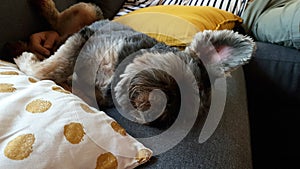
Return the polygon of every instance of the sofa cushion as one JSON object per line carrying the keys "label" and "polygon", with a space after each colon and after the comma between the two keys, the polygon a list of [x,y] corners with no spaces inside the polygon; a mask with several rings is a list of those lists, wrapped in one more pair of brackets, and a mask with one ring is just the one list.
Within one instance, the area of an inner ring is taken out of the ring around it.
{"label": "sofa cushion", "polygon": [[277,96],[283,95],[288,96],[297,100],[300,101],[300,75],[300,51],[282,46],[273,44],[260,42],[256,42],[257,46],[256,52],[250,63],[244,66],[246,74],[246,78],[248,79],[248,87],[254,90],[253,92],[249,92],[250,96],[253,94],[259,95],[265,92],[264,97],[265,102],[269,101],[274,102],[273,99],[266,99],[269,98],[274,98],[278,97],[276,100],[281,102],[283,101],[285,102],[289,100],[287,97],[279,97]]}
{"label": "sofa cushion", "polygon": [[224,11],[216,8],[210,7],[196,6],[164,5],[156,6],[140,9],[118,18],[114,19],[114,21],[127,25],[138,31],[142,32],[154,38],[171,46],[183,47],[190,43],[196,33],[200,31],[207,30],[211,30],[232,29],[238,24],[242,22],[241,18],[229,12]]}
{"label": "sofa cushion", "polygon": [[[242,70],[240,68],[232,73],[232,77],[227,79],[227,94],[226,103],[222,117],[215,132],[204,142],[200,142],[200,133],[206,133],[203,126],[205,119],[203,116],[198,116],[191,130],[187,133],[184,130],[191,125],[191,121],[183,121],[179,119],[180,122],[167,129],[160,129],[149,126],[138,124],[129,120],[116,110],[115,108],[106,110],[107,114],[111,116],[119,122],[131,135],[147,145],[151,149],[153,150],[153,157],[146,163],[138,167],[140,169],[166,169],[170,168],[187,169],[226,169],[230,168],[245,169],[252,169],[252,164],[250,146],[248,115],[244,79]],[[183,135],[187,134],[181,141],[179,138],[185,136]],[[187,111],[186,113],[191,113]]]}
{"label": "sofa cushion", "polygon": [[294,148],[299,145],[299,140],[295,133],[299,132],[300,92],[300,51],[282,46],[268,43],[257,42],[257,51],[252,59],[244,68],[247,89],[247,93],[249,110],[252,151],[254,168],[292,168],[298,165],[298,150]]}

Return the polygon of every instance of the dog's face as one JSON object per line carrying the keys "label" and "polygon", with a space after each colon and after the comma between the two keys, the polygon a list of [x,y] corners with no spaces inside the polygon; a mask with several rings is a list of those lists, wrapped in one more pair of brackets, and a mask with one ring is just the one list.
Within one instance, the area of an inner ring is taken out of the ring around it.
{"label": "dog's face", "polygon": [[165,121],[173,122],[176,118],[178,111],[182,109],[183,102],[191,106],[199,104],[199,109],[205,109],[210,103],[210,84],[213,84],[215,79],[229,75],[231,71],[248,62],[255,48],[255,45],[252,39],[230,31],[205,31],[197,34],[191,44],[183,51],[179,51],[167,49],[158,50],[154,49],[140,51],[134,54],[134,59],[130,64],[126,65],[124,72],[115,76],[120,78],[113,83],[114,91],[114,95],[121,111],[128,114],[132,117],[131,119],[143,124],[148,123],[154,123],[159,124],[162,120],[166,123]]}

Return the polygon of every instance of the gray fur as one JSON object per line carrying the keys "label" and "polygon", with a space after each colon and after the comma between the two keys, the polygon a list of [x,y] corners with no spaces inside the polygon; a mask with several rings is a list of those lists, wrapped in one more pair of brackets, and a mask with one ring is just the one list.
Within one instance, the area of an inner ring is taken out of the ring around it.
{"label": "gray fur", "polygon": [[[124,25],[106,20],[101,20],[83,29],[69,38],[59,49],[53,56],[41,62],[34,58],[33,54],[25,53],[15,60],[21,70],[28,74],[40,79],[51,79],[58,83],[65,83],[68,77],[73,77],[73,83],[79,84],[85,88],[95,87],[97,100],[100,107],[109,105],[110,95],[110,90],[113,90],[113,97],[122,109],[129,110],[127,113],[140,123],[147,123],[152,122],[146,118],[152,118],[154,109],[150,102],[159,104],[166,103],[166,105],[160,105],[165,109],[159,114],[159,118],[151,124],[165,120],[172,122],[176,119],[176,112],[180,106],[180,91],[178,85],[179,83],[187,84],[188,88],[198,93],[201,98],[200,112],[208,109],[210,102],[210,86],[211,74],[213,79],[228,74],[239,66],[246,63],[250,59],[255,47],[253,41],[249,38],[230,31],[209,31],[199,32],[195,37],[192,43],[183,51],[158,42],[154,39],[142,33],[136,31]],[[157,89],[161,90],[167,95],[164,97],[157,97],[150,93]],[[88,97],[92,97],[93,93],[87,93]],[[166,97],[168,102],[163,102]],[[174,73],[176,77],[169,75]],[[91,85],[90,82],[96,82]]]}

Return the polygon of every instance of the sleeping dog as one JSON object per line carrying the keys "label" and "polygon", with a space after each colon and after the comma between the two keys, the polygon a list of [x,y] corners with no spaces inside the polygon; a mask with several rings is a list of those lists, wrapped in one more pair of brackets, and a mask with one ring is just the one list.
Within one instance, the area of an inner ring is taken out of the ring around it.
{"label": "sleeping dog", "polygon": [[[119,107],[130,117],[139,123],[146,124],[164,124],[175,121],[182,100],[189,100],[191,105],[199,104],[199,111],[201,115],[208,110],[210,103],[210,98],[211,86],[217,78],[227,76],[231,71],[248,62],[251,57],[255,47],[254,42],[250,38],[228,30],[218,31],[206,31],[197,33],[190,45],[183,50],[168,46],[144,34],[116,22],[105,20],[100,20],[69,37],[63,45],[50,57],[42,61],[38,60],[34,54],[25,52],[19,57],[14,60],[22,72],[40,79],[50,79],[61,85],[72,85],[73,91],[89,103],[95,106],[93,101],[96,97],[96,102],[101,109],[113,103]],[[183,92],[187,92],[192,93],[187,97],[181,97]],[[81,91],[77,93],[74,91]]]}

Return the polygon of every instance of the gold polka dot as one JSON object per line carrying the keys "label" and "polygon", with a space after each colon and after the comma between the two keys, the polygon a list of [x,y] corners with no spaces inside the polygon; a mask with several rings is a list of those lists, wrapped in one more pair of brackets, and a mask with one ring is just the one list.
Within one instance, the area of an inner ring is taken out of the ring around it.
{"label": "gold polka dot", "polygon": [[116,169],[118,167],[118,163],[117,159],[112,153],[108,152],[108,153],[101,154],[97,159],[97,160],[96,168],[94,169]]}
{"label": "gold polka dot", "polygon": [[113,121],[111,124],[111,127],[117,132],[123,136],[126,136],[126,130],[117,123],[118,122]]}
{"label": "gold polka dot", "polygon": [[10,159],[15,160],[22,160],[28,157],[32,152],[33,151],[32,146],[34,144],[35,140],[35,138],[33,134],[27,134],[19,136],[8,143],[4,151],[5,156]]}
{"label": "gold polka dot", "polygon": [[13,84],[5,83],[0,83],[0,93],[10,93],[15,91],[17,89],[13,87],[14,85]]}
{"label": "gold polka dot", "polygon": [[47,111],[52,105],[53,104],[49,101],[41,100],[42,99],[39,99],[35,100],[30,103],[26,106],[26,110],[29,112],[34,113],[43,113]]}
{"label": "gold polka dot", "polygon": [[85,104],[81,103],[80,104],[81,107],[85,112],[90,113],[95,113],[90,107]]}
{"label": "gold polka dot", "polygon": [[58,86],[54,86],[53,85],[52,90],[63,93],[68,94],[70,94],[70,92],[65,90],[62,88]]}
{"label": "gold polka dot", "polygon": [[0,72],[0,75],[19,75],[19,73],[14,71],[3,71],[5,72]]}
{"label": "gold polka dot", "polygon": [[150,150],[146,149],[142,149],[139,151],[138,152],[136,156],[136,160],[139,161],[137,162],[141,164],[146,162],[151,158],[152,154],[152,152]]}
{"label": "gold polka dot", "polygon": [[31,77],[30,78],[29,76],[28,81],[32,83],[36,83],[37,81],[37,80]]}
{"label": "gold polka dot", "polygon": [[83,126],[79,123],[75,123],[73,122],[69,124],[64,126],[64,133],[65,137],[70,143],[74,144],[78,144],[82,141],[85,134],[84,129],[83,131]]}

